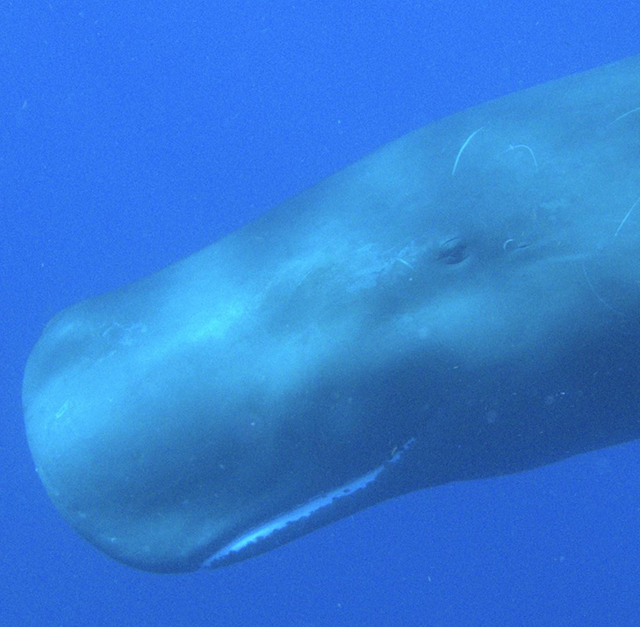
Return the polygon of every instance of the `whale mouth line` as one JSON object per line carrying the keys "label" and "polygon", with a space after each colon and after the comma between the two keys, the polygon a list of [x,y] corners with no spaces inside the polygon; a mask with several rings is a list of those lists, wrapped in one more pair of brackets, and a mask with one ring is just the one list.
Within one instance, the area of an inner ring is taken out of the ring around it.
{"label": "whale mouth line", "polygon": [[311,517],[320,510],[330,506],[336,501],[347,497],[368,487],[373,483],[394,464],[398,462],[407,450],[412,447],[416,440],[412,437],[403,446],[398,448],[391,457],[373,470],[331,491],[313,498],[305,504],[288,511],[262,524],[239,536],[221,548],[201,563],[201,568],[211,568],[231,560],[241,559],[242,553],[252,551],[257,545],[277,532],[284,530],[289,525]]}

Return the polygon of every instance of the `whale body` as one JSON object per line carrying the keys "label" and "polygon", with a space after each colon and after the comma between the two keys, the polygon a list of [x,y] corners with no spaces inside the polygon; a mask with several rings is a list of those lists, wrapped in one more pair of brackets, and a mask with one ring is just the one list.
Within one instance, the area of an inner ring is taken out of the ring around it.
{"label": "whale body", "polygon": [[54,505],[76,531],[107,555],[137,568],[159,572],[178,572],[225,565],[262,553],[360,509],[406,492],[445,483],[513,473],[640,437],[640,56],[503,97],[432,123],[389,144],[190,257],[136,283],[67,308],[49,323],[29,358],[24,379],[23,398],[27,436],[38,473]]}

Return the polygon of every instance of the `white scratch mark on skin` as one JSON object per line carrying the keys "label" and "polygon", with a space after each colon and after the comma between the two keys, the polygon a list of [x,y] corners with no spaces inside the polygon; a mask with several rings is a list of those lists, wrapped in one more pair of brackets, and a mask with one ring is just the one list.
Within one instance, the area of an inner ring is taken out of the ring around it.
{"label": "white scratch mark on skin", "polygon": [[620,120],[623,119],[628,116],[639,111],[640,111],[640,107],[637,107],[619,116],[607,125],[608,127],[614,124]]}
{"label": "white scratch mark on skin", "polygon": [[640,201],[640,197],[638,197],[638,198],[633,204],[627,213],[618,227],[614,235],[615,238],[619,233],[623,226],[626,222],[630,216],[635,207],[637,206]]}
{"label": "white scratch mark on skin", "polygon": [[478,132],[484,128],[484,126],[474,131],[466,140],[461,147],[456,157],[453,168],[452,172],[452,176],[454,176],[461,156],[463,152],[473,138]]}
{"label": "white scratch mark on skin", "polygon": [[397,261],[400,263],[401,263],[408,267],[412,270],[415,271],[415,269],[410,263],[399,257],[397,257],[396,260]]}
{"label": "white scratch mark on skin", "polygon": [[596,297],[600,303],[610,310],[619,315],[626,318],[626,315],[609,304],[604,300],[600,296],[595,289],[586,271],[584,263],[582,263],[581,266],[586,280],[589,287]]}
{"label": "white scratch mark on skin", "polygon": [[70,404],[68,399],[58,410],[55,414],[55,417],[58,419],[65,414],[68,411]]}
{"label": "white scratch mark on skin", "polygon": [[518,149],[523,149],[529,152],[533,160],[536,171],[538,170],[538,163],[534,153],[532,149],[527,145],[523,144],[511,145],[510,143],[509,148],[506,149],[503,154],[510,151]]}

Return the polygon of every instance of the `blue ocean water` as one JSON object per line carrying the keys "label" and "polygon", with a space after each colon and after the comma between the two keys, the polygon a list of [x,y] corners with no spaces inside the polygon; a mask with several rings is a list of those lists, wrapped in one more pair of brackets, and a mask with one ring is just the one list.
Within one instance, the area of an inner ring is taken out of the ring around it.
{"label": "blue ocean water", "polygon": [[509,92],[638,53],[639,3],[565,0],[448,2],[337,1],[204,3],[36,1],[5,1],[0,9],[0,326],[0,625],[144,625],[294,625],[298,626],[345,625],[640,625],[640,444],[632,443],[512,477],[447,486],[407,496],[368,510],[259,558],[223,570],[178,576],[143,574],[108,560],[77,537],[54,511],[34,471],[24,435],[19,393],[25,360],[48,319],[65,306],[144,276],[201,248],[297,192],[400,135],[434,119]]}

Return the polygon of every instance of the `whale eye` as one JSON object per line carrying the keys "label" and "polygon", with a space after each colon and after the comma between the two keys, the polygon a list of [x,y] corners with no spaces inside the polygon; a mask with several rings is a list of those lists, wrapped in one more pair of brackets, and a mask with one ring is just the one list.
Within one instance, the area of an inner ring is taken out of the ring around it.
{"label": "whale eye", "polygon": [[438,259],[449,265],[461,263],[468,255],[467,248],[467,243],[463,240],[459,238],[451,238],[443,243],[440,248],[438,255]]}

